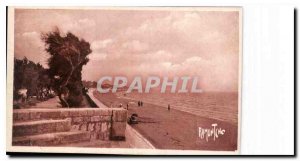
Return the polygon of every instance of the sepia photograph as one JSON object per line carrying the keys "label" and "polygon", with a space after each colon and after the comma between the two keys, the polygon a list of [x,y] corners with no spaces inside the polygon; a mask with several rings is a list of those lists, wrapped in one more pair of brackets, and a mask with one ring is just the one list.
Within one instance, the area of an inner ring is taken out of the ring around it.
{"label": "sepia photograph", "polygon": [[116,154],[135,155],[190,155],[213,154],[239,154],[240,146],[241,93],[242,51],[242,7],[236,7],[50,7],[8,7],[7,78],[7,152]]}

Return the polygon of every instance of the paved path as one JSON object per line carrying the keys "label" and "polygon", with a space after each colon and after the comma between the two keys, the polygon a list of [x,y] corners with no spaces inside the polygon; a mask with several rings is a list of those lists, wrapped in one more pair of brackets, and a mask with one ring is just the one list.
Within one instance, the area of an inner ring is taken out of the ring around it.
{"label": "paved path", "polygon": [[58,97],[56,95],[56,97],[48,99],[48,100],[38,103],[34,106],[31,107],[33,108],[60,108],[62,107],[59,102],[60,102]]}

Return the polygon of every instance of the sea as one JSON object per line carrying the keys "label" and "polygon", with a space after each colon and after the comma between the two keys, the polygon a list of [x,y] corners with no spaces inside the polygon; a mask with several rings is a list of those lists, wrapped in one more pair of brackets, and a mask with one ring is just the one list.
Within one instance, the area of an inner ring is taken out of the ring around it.
{"label": "sea", "polygon": [[160,92],[144,93],[133,92],[131,93],[118,93],[118,97],[122,97],[123,98],[143,101],[143,102],[152,104],[166,108],[170,105],[171,109],[175,109],[187,112],[195,115],[227,122],[233,124],[237,124],[238,120],[238,92],[214,92],[192,93],[158,93]]}

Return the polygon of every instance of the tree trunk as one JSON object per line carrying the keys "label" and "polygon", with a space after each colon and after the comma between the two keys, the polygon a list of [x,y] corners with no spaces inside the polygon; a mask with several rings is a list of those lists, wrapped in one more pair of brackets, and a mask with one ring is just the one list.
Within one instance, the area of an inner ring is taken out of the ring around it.
{"label": "tree trunk", "polygon": [[64,108],[65,107],[69,108],[69,104],[68,103],[65,99],[65,96],[62,95],[65,95],[60,92],[58,95],[60,102],[61,100],[61,104]]}

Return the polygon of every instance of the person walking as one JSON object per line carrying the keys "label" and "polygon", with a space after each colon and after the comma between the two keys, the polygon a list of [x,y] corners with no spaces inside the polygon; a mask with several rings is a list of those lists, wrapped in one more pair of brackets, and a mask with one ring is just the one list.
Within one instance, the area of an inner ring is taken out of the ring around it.
{"label": "person walking", "polygon": [[170,111],[170,104],[168,104],[168,111]]}

